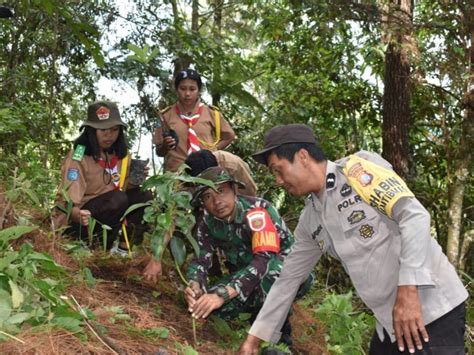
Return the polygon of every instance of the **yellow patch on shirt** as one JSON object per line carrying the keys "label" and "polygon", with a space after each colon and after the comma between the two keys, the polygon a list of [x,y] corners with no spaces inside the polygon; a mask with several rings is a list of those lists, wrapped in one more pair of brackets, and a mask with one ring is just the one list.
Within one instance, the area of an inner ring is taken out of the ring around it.
{"label": "yellow patch on shirt", "polygon": [[249,226],[252,231],[252,251],[254,254],[260,252],[269,252],[280,253],[280,241],[275,227],[268,212],[263,208],[254,208],[248,212],[246,216]]}
{"label": "yellow patch on shirt", "polygon": [[414,197],[414,195],[407,186],[405,182],[393,171],[380,166],[374,163],[354,155],[351,155],[346,165],[342,171],[347,178],[349,183],[361,197],[364,201],[384,214],[390,217],[392,216],[392,209],[395,203],[402,197]]}

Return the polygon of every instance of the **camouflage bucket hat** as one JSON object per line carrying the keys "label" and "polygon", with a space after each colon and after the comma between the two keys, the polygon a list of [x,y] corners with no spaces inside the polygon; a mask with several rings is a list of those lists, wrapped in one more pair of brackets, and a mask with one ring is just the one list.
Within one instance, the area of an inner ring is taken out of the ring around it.
{"label": "camouflage bucket hat", "polygon": [[109,129],[118,125],[120,125],[127,128],[127,126],[121,119],[119,111],[117,106],[115,103],[107,101],[98,101],[93,103],[88,106],[88,111],[87,120],[81,125],[81,129],[88,126],[98,129]]}
{"label": "camouflage bucket hat", "polygon": [[[240,187],[245,188],[245,184],[235,179],[224,169],[220,167],[210,167],[199,174],[197,177],[203,179],[208,180],[212,182],[216,185],[228,182],[236,184]],[[199,184],[195,189],[191,203],[194,206],[199,206],[201,203],[200,199],[203,192],[209,188],[212,188],[207,185]]]}

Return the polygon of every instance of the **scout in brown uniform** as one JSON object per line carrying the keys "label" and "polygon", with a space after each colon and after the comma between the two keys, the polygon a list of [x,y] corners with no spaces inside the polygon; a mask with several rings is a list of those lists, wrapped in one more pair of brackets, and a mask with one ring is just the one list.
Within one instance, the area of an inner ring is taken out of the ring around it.
{"label": "scout in brown uniform", "polygon": [[[104,101],[100,101],[89,105],[88,110],[88,117],[81,127],[82,133],[74,142],[74,147],[64,159],[61,171],[61,180],[60,191],[66,191],[70,201],[69,221],[66,214],[62,213],[57,216],[55,223],[57,227],[69,225],[65,232],[82,239],[88,239],[87,227],[91,216],[98,221],[94,231],[95,235],[101,235],[102,223],[112,228],[108,233],[106,247],[110,249],[121,228],[121,218],[128,207],[136,203],[149,201],[152,197],[150,192],[142,192],[138,186],[133,186],[129,181],[130,159],[124,133],[125,123],[121,120],[119,111],[115,103]],[[142,222],[143,209],[139,209],[127,216],[127,233],[131,243],[141,243],[146,227]],[[61,195],[60,202],[63,211],[67,211],[67,205]],[[126,246],[122,240],[119,246],[126,250]]]}
{"label": "scout in brown uniform", "polygon": [[[166,171],[176,171],[190,153],[203,149],[208,149],[212,151],[221,150],[226,148],[231,143],[235,136],[234,132],[229,124],[218,111],[210,108],[200,101],[199,96],[202,86],[201,76],[194,70],[189,69],[179,72],[175,79],[175,87],[178,97],[178,102],[166,109],[163,113],[163,127],[157,127],[155,131],[153,141],[157,148],[157,154],[165,158],[164,166]],[[179,139],[177,140],[172,136],[165,134],[171,130]]]}

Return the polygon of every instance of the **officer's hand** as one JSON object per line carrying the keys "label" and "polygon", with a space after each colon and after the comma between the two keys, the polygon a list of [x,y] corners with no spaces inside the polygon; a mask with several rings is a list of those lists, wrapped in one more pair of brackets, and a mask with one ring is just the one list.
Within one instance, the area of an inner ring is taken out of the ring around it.
{"label": "officer's hand", "polygon": [[143,277],[144,275],[145,280],[150,281],[154,283],[156,283],[158,280],[162,275],[162,266],[161,261],[158,261],[152,257],[145,268],[143,272]]}
{"label": "officer's hand", "polygon": [[191,306],[190,312],[192,312],[192,316],[198,319],[201,318],[207,318],[213,310],[220,308],[224,303],[224,299],[216,294],[211,293],[209,294],[205,294],[199,298],[196,302],[192,308]]}
{"label": "officer's hand", "polygon": [[423,346],[421,338],[423,338],[424,342],[428,342],[429,338],[423,322],[421,308],[416,286],[412,285],[408,285],[406,286],[398,286],[396,301],[393,310],[393,324],[396,338],[399,350],[403,352],[405,348],[404,341],[405,341],[410,353],[415,353],[415,344],[417,349],[422,350]]}
{"label": "officer's hand", "polygon": [[188,310],[191,312],[193,307],[198,299],[202,296],[203,292],[201,288],[199,283],[195,281],[191,281],[190,280],[188,288],[187,286],[184,292],[184,296],[189,308]]}
{"label": "officer's hand", "polygon": [[259,347],[261,340],[257,337],[249,334],[243,344],[240,346],[238,354],[241,355],[257,355],[259,350]]}
{"label": "officer's hand", "polygon": [[88,210],[80,210],[79,213],[79,223],[84,226],[88,226],[89,222],[89,218],[91,217],[91,212]]}
{"label": "officer's hand", "polygon": [[167,147],[168,150],[172,150],[176,148],[176,141],[173,137],[169,136],[165,136],[163,140],[163,144]]}

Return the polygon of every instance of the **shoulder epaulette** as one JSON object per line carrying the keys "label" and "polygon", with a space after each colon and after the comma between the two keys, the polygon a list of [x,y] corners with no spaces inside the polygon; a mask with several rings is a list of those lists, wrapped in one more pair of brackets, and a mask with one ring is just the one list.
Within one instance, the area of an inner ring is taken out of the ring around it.
{"label": "shoulder epaulette", "polygon": [[72,156],[72,160],[78,161],[82,161],[86,149],[87,148],[83,145],[78,144],[76,147]]}
{"label": "shoulder epaulette", "polygon": [[170,105],[164,108],[165,109],[161,109],[158,111],[162,114],[163,114],[170,110],[174,105],[173,103],[172,105]]}

